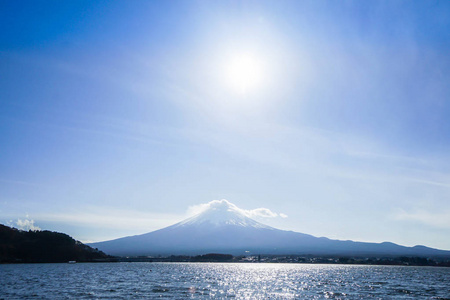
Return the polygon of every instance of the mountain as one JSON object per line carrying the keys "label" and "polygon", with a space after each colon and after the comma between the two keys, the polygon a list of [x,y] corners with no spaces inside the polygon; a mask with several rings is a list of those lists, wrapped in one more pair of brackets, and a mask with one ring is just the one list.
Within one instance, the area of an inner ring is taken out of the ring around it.
{"label": "mountain", "polygon": [[121,238],[109,241],[89,244],[111,255],[126,256],[151,255],[195,255],[207,253],[227,253],[235,255],[250,254],[296,254],[358,256],[405,256],[450,257],[450,251],[439,250],[421,246],[407,247],[388,242],[380,243],[370,243],[334,240],[322,237],[318,238],[311,235],[290,231],[281,230],[265,225],[247,217],[245,213],[233,204],[225,200],[211,202],[208,209],[193,217],[168,227],[145,234]]}
{"label": "mountain", "polygon": [[101,261],[110,259],[111,257],[100,251],[92,248],[76,240],[65,234],[56,232],[46,231],[23,231],[0,224],[0,263],[13,263],[17,262],[36,263],[64,262],[73,261]]}

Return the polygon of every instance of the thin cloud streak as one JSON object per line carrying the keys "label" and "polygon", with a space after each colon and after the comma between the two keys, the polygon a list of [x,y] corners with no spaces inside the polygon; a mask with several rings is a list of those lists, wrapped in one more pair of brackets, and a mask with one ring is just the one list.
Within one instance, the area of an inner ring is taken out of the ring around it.
{"label": "thin cloud streak", "polygon": [[397,220],[404,221],[409,221],[416,222],[437,228],[450,229],[450,211],[445,211],[436,213],[434,212],[429,212],[424,210],[420,210],[413,212],[409,212],[402,210],[393,217]]}
{"label": "thin cloud streak", "polygon": [[137,233],[143,233],[159,229],[172,224],[181,220],[182,216],[170,214],[144,213],[140,211],[113,209],[103,207],[99,207],[94,210],[90,209],[83,212],[79,211],[65,212],[48,214],[44,213],[39,214],[39,213],[34,214],[35,219],[47,222],[62,222],[73,225],[107,229],[112,231],[117,230],[133,230]]}
{"label": "thin cloud streak", "polygon": [[1,179],[0,177],[0,182],[3,183],[10,184],[14,184],[30,186],[37,187],[41,186],[42,185],[30,182],[23,181],[17,180],[11,180]]}

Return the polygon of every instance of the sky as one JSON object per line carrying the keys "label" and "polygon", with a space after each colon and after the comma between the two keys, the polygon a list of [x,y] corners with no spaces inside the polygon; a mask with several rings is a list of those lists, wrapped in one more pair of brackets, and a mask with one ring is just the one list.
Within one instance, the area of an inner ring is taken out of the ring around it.
{"label": "sky", "polygon": [[149,232],[179,222],[213,200],[226,199],[241,209],[254,212],[255,219],[273,227],[336,239],[378,242],[388,241],[408,246],[421,245],[450,250],[450,1],[14,1],[0,1],[0,216],[0,223],[24,229],[43,229],[64,232],[86,243]]}

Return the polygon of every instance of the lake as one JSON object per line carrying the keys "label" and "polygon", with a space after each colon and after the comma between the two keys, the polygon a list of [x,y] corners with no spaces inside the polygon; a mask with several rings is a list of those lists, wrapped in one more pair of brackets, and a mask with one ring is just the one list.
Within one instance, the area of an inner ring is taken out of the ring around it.
{"label": "lake", "polygon": [[0,265],[0,299],[114,299],[191,298],[281,299],[394,299],[450,299],[450,268],[423,267],[333,265],[241,263],[78,263],[76,264],[30,264]]}

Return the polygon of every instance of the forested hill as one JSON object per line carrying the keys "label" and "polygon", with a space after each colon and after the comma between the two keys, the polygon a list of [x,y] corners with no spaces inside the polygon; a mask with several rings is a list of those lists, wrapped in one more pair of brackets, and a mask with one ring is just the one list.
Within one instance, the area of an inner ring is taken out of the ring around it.
{"label": "forested hill", "polygon": [[0,263],[43,263],[64,262],[73,261],[82,262],[103,261],[111,259],[111,257],[102,252],[73,239],[68,235],[62,233],[47,231],[23,231],[0,224]]}

